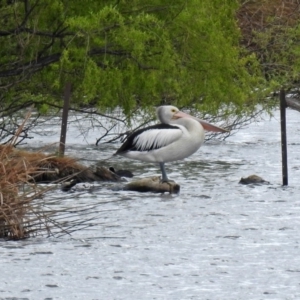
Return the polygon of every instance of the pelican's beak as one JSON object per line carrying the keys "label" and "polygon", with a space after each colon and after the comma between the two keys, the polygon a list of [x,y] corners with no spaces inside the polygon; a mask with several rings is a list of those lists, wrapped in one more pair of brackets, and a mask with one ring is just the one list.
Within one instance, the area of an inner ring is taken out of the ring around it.
{"label": "pelican's beak", "polygon": [[200,119],[192,116],[186,113],[180,111],[175,114],[174,113],[174,118],[178,119],[179,118],[189,118],[193,119],[197,121],[202,125],[205,130],[214,132],[218,132],[225,133],[230,131],[225,129],[224,129],[220,127],[214,125],[210,123]]}

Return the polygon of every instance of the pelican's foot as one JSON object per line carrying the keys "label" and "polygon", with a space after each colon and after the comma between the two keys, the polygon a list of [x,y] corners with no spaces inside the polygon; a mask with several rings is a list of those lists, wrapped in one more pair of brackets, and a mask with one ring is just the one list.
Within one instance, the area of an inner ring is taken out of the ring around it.
{"label": "pelican's foot", "polygon": [[174,180],[164,179],[161,178],[160,181],[161,187],[165,189],[169,189],[167,190],[171,193],[177,193],[175,194],[179,193],[180,189],[180,187]]}
{"label": "pelican's foot", "polygon": [[174,184],[175,184],[175,181],[174,180],[164,179],[160,179],[160,183]]}

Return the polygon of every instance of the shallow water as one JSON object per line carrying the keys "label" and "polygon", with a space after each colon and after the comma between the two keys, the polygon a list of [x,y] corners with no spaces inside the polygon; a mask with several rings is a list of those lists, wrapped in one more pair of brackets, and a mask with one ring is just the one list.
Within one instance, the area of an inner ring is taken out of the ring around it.
{"label": "shallow water", "polygon": [[[83,221],[81,230],[74,231],[71,235],[65,235],[48,238],[36,238],[15,242],[0,242],[0,260],[1,264],[0,299],[170,299],[273,299],[300,299],[300,180],[300,112],[287,110],[288,134],[289,187],[281,187],[281,161],[279,113],[275,112],[273,118],[255,123],[223,142],[208,142],[195,154],[184,161],[167,165],[168,176],[182,185],[180,195],[143,194],[132,192],[112,191],[109,183],[103,184],[83,185],[69,193],[58,192],[47,196],[48,203],[72,209],[76,207],[89,208],[92,213],[85,214],[81,211],[74,211],[74,218],[79,217]],[[92,160],[100,160],[111,155],[119,145],[104,145],[97,147],[84,143],[75,145],[79,138],[70,128],[67,154]],[[157,166],[116,157],[104,164],[129,169],[139,177],[159,174]],[[240,178],[256,174],[269,181],[271,185],[247,186],[238,184]]]}

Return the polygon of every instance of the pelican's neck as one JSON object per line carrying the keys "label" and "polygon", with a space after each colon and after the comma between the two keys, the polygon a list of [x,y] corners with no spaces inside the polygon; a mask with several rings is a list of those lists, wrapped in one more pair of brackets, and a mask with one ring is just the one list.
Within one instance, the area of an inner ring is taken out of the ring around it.
{"label": "pelican's neck", "polygon": [[205,136],[205,132],[201,124],[197,121],[193,119],[182,118],[178,118],[180,119],[173,120],[169,123],[172,125],[179,125],[184,127],[190,135],[197,139],[200,137],[200,138],[203,143]]}

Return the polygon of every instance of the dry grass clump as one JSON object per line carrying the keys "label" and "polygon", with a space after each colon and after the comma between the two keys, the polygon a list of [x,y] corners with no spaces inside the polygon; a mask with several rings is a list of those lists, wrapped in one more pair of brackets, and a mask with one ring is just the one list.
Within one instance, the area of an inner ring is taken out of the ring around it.
{"label": "dry grass clump", "polygon": [[29,163],[28,158],[22,156],[15,152],[13,146],[26,121],[31,116],[28,114],[10,144],[0,147],[0,238],[15,239],[21,239],[29,236],[38,229],[33,224],[44,222],[38,213],[34,214],[34,210],[32,204],[33,201],[42,195],[45,190],[39,190],[32,179],[32,174],[34,174],[37,161]]}
{"label": "dry grass clump", "polygon": [[[0,148],[0,238],[17,239],[28,237],[31,232],[30,226],[31,220],[27,218],[28,213],[32,210],[31,205],[32,200],[38,197],[41,193],[36,190],[34,184],[29,184],[30,174],[33,170],[33,166],[29,166],[25,159],[15,160],[11,154],[13,153],[11,144]],[[27,189],[24,189],[24,184],[28,185]]]}
{"label": "dry grass clump", "polygon": [[[33,228],[31,228],[32,222],[37,220],[37,216],[29,217],[29,215],[33,210],[31,205],[32,201],[42,195],[42,192],[37,190],[33,184],[29,185],[26,190],[23,185],[29,183],[25,181],[29,173],[19,164],[15,164],[11,169],[9,162],[3,154],[4,151],[0,151],[0,158],[1,162],[0,167],[0,197],[1,201],[0,206],[0,238],[15,239],[21,239],[30,236],[33,232]],[[19,171],[23,169],[23,173]]]}
{"label": "dry grass clump", "polygon": [[[54,213],[50,211],[46,213],[41,210],[39,203],[40,198],[53,187],[41,187],[36,184],[37,181],[45,179],[51,181],[58,178],[57,174],[59,174],[59,179],[76,171],[79,172],[85,168],[76,164],[74,159],[66,158],[59,158],[41,153],[33,153],[15,150],[13,146],[26,121],[31,116],[28,114],[10,144],[0,146],[0,238],[13,239],[22,239],[36,234],[40,231],[49,231],[48,223],[52,221],[48,218]],[[73,168],[69,169],[72,164]],[[52,174],[56,174],[54,178]]]}
{"label": "dry grass clump", "polygon": [[45,193],[52,189],[57,187],[54,186],[47,187],[37,185],[37,182],[47,182],[58,183],[70,178],[76,178],[77,181],[92,181],[97,179],[97,176],[88,168],[77,163],[75,159],[66,157],[58,157],[38,152],[34,153],[17,150],[10,144],[5,146],[0,146],[0,238],[13,239],[20,239],[32,236],[36,234],[40,231],[50,230],[49,222],[51,223],[50,215],[52,217],[55,211],[43,211],[39,202]]}

